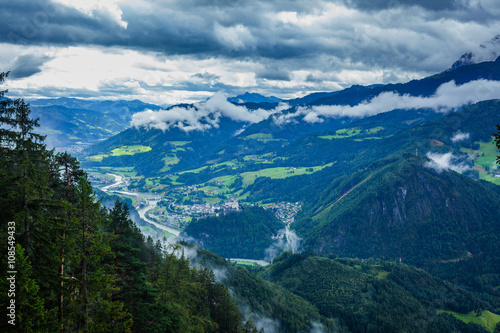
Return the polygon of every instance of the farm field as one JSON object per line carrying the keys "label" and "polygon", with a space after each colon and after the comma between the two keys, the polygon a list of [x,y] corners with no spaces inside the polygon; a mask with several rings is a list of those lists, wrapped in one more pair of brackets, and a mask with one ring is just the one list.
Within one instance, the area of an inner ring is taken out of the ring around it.
{"label": "farm field", "polygon": [[112,150],[110,155],[112,156],[133,155],[139,153],[147,152],[152,150],[152,148],[148,146],[136,145],[132,146],[124,146]]}
{"label": "farm field", "polygon": [[310,174],[323,169],[324,168],[333,165],[333,163],[330,163],[323,166],[305,167],[291,168],[293,167],[281,167],[262,169],[258,171],[246,172],[239,175],[243,178],[243,186],[247,186],[253,184],[253,183],[257,177],[268,177],[273,179],[284,178],[306,174]]}
{"label": "farm field", "polygon": [[495,145],[493,139],[489,142],[478,142],[480,148],[476,150],[465,148],[461,148],[461,151],[467,153],[474,162],[474,167],[479,173],[479,178],[493,183],[500,186],[500,177],[495,177],[494,173],[497,169],[496,162],[496,157],[498,153]]}
{"label": "farm field", "polygon": [[449,313],[466,323],[475,323],[480,325],[492,332],[494,331],[496,326],[500,321],[500,315],[493,313],[489,311],[483,311],[479,317],[473,311],[467,314],[463,314],[447,310],[440,310],[437,312],[444,312]]}
{"label": "farm field", "polygon": [[134,145],[132,146],[121,146],[123,147],[113,149],[109,154],[100,154],[87,157],[86,159],[93,162],[102,162],[103,158],[106,157],[113,156],[134,155],[138,153],[142,153],[147,152],[152,150],[152,148],[148,146],[138,145]]}
{"label": "farm field", "polygon": [[[318,136],[319,138],[324,139],[332,140],[333,139],[342,139],[349,138],[363,134],[374,134],[384,129],[384,127],[379,126],[377,127],[371,128],[367,130],[363,130],[363,129],[357,127],[353,128],[341,129],[335,131],[335,135],[326,135]],[[368,137],[370,138],[365,139],[374,138],[380,139],[382,137]],[[359,139],[357,140],[361,140],[363,139]]]}

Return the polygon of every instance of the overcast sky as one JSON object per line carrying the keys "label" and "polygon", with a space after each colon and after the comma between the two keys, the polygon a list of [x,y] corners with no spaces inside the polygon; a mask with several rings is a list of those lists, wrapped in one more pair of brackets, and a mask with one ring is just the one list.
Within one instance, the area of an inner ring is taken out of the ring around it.
{"label": "overcast sky", "polygon": [[465,52],[475,51],[479,60],[493,60],[500,50],[499,43],[488,42],[500,33],[500,2],[496,0],[339,0],[335,1],[317,0],[86,0],[0,0],[0,71],[10,70],[11,74],[5,86],[10,90],[8,96],[31,98],[60,96],[105,99],[139,99],[161,105],[204,100],[219,91],[232,96],[248,91],[285,98],[300,97],[314,91],[334,91],[356,84],[364,85],[407,81],[444,71]]}

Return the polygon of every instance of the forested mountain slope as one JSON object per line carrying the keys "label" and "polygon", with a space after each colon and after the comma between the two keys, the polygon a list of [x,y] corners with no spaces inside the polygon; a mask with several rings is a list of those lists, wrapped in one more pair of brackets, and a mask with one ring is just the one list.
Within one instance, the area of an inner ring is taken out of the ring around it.
{"label": "forested mountain slope", "polygon": [[278,235],[279,230],[284,229],[285,225],[275,217],[271,211],[267,211],[259,207],[243,207],[241,211],[228,213],[223,215],[204,218],[192,221],[183,232],[180,237],[194,238],[201,247],[224,257],[231,258],[264,259],[266,256],[265,249],[271,246],[274,241],[272,237]]}
{"label": "forested mountain slope", "polygon": [[468,332],[486,332],[485,329],[473,324],[467,325],[451,316],[444,314],[438,316],[436,310],[450,310],[466,313],[479,307],[497,312],[500,304],[496,301],[490,303],[471,293],[435,278],[423,271],[400,263],[379,262],[372,259],[368,261],[356,259],[331,259],[308,253],[296,255],[286,252],[259,274],[279,285],[286,288],[307,300],[317,307],[321,315],[331,318],[337,318],[341,325],[348,328],[352,332],[447,332],[455,331]]}

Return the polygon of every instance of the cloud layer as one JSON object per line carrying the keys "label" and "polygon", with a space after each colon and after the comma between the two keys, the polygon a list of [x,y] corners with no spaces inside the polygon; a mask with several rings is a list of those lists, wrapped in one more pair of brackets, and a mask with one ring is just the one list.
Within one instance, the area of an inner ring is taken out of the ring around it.
{"label": "cloud layer", "polygon": [[134,114],[132,117],[131,125],[137,128],[142,127],[160,129],[164,131],[173,127],[177,127],[187,132],[195,130],[202,131],[213,128],[219,128],[220,117],[226,117],[237,122],[254,123],[261,121],[267,118],[272,114],[288,107],[286,104],[280,104],[276,109],[270,110],[258,109],[254,110],[250,110],[243,106],[235,105],[229,102],[224,94],[219,92],[206,101],[194,104],[192,107],[182,107],[176,106],[166,110],[154,111],[148,110]]}
{"label": "cloud layer", "polygon": [[370,116],[397,109],[404,110],[425,108],[426,109],[432,109],[437,112],[446,112],[468,104],[475,103],[483,100],[500,98],[500,81],[477,80],[458,86],[452,81],[443,84],[436,90],[435,94],[429,97],[423,97],[406,95],[402,95],[392,92],[384,92],[373,98],[354,106],[342,105],[324,105],[308,107],[299,107],[296,112],[278,115],[274,115],[274,121],[278,125],[296,121],[298,118],[310,123],[324,122],[324,118],[353,117],[361,117]]}
{"label": "cloud layer", "polygon": [[[220,92],[216,93],[208,100],[186,107],[175,106],[166,110],[156,111],[147,110],[133,115],[131,125],[135,127],[154,128],[165,131],[173,127],[177,127],[187,132],[195,130],[202,131],[213,128],[218,128],[221,117],[226,117],[235,121],[247,123],[256,123],[271,117],[276,125],[281,126],[285,124],[303,121],[309,123],[317,123],[325,121],[325,118],[338,118],[342,117],[359,118],[370,116],[394,110],[429,109],[442,113],[457,109],[466,105],[489,99],[500,99],[500,81],[476,80],[458,86],[452,81],[442,84],[431,97],[424,97],[398,94],[394,92],[385,92],[354,106],[344,105],[323,105],[292,108],[286,103],[280,103],[276,108],[269,110],[260,109],[250,110],[241,105],[235,105],[227,101],[226,95]],[[451,138],[454,143],[469,138],[469,133],[457,133]]]}
{"label": "cloud layer", "polygon": [[457,157],[452,154],[451,152],[443,154],[427,152],[426,156],[431,160],[425,163],[425,167],[433,169],[437,172],[440,173],[444,171],[451,170],[458,172],[462,172],[470,170],[470,166],[469,166],[463,162],[460,162]]}
{"label": "cloud layer", "polygon": [[[313,91],[333,91],[356,84],[403,82],[445,70],[465,52],[474,51],[473,59],[490,60],[499,54],[499,42],[484,43],[500,33],[500,2],[492,0],[468,1],[331,0],[292,1],[284,0],[227,1],[115,0],[98,1],[42,0],[18,0],[4,3],[0,12],[0,70],[8,70],[14,67],[13,59],[20,56],[45,55],[52,59],[20,74],[11,92],[21,94],[58,96],[63,95],[98,97],[101,90],[104,95],[143,99],[151,102],[161,91],[164,104],[203,100],[220,89],[234,95],[249,90],[285,98],[299,97]],[[100,61],[84,56],[91,52],[98,52],[104,58],[131,59],[138,54],[141,59],[121,70],[105,69],[106,78],[92,78],[98,69],[81,74],[77,67],[90,67]],[[73,48],[80,57],[68,55],[67,47]],[[133,83],[137,87],[128,87],[125,83]]]}
{"label": "cloud layer", "polygon": [[456,132],[451,139],[452,142],[458,142],[469,139],[470,137],[470,133]]}

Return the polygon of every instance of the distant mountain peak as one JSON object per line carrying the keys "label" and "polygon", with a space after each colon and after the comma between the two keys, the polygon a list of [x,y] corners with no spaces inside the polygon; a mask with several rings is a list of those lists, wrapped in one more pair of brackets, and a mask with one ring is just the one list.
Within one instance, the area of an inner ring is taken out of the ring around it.
{"label": "distant mountain peak", "polygon": [[238,104],[245,103],[278,103],[282,101],[282,99],[272,96],[267,97],[259,94],[257,93],[252,93],[246,92],[245,94],[234,97],[228,98],[228,101],[234,103],[240,103]]}
{"label": "distant mountain peak", "polygon": [[486,61],[490,61],[497,60],[500,55],[500,34],[483,44],[480,44],[478,49],[474,51],[470,51],[463,54],[448,70],[453,70],[460,67],[474,64]]}

